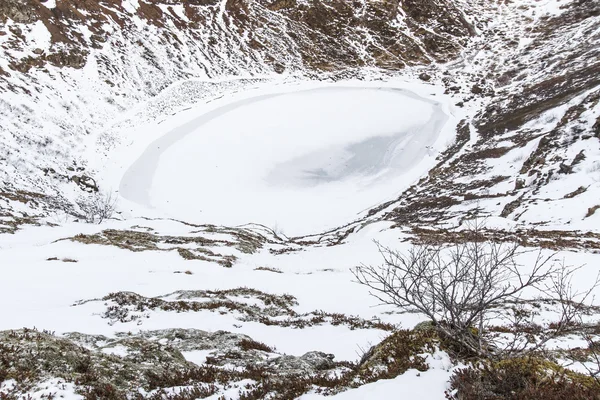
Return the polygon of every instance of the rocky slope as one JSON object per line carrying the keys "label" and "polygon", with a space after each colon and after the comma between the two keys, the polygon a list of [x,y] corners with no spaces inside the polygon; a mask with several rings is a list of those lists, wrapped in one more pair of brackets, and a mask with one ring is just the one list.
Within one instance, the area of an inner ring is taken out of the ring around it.
{"label": "rocky slope", "polygon": [[[15,200],[48,208],[72,209],[63,195],[79,188],[94,192],[98,185],[88,167],[91,155],[109,151],[121,141],[124,127],[117,122],[176,82],[205,81],[185,87],[178,105],[165,104],[163,100],[145,109],[145,120],[155,119],[204,97],[227,91],[226,85],[211,85],[210,80],[236,77],[259,78],[281,75],[325,78],[363,75],[366,69],[413,75],[444,85],[469,116],[458,129],[457,142],[440,157],[440,165],[384,217],[402,224],[453,218],[452,206],[462,215],[466,209],[483,208],[487,214],[555,226],[593,216],[596,209],[594,183],[597,178],[598,102],[598,1],[556,1],[509,4],[478,1],[453,2],[434,0],[424,2],[402,1],[194,1],[186,2],[152,1],[65,1],[9,0],[0,4],[0,111],[0,157],[5,215]],[[585,200],[585,215],[544,222],[534,209],[543,202],[559,208],[570,199]],[[544,194],[543,187],[550,187],[562,178],[569,180],[564,193]],[[512,171],[493,170],[506,158],[516,166]]]}
{"label": "rocky slope", "polygon": [[400,227],[412,226],[418,237],[444,241],[451,236],[441,226],[450,227],[476,214],[515,222],[511,233],[501,229],[498,235],[508,238],[518,237],[525,243],[557,248],[599,248],[598,223],[600,168],[600,83],[599,79],[600,1],[573,1],[493,5],[496,19],[488,24],[480,36],[471,41],[458,60],[443,65],[435,64],[427,70],[456,100],[456,105],[467,110],[467,117],[458,125],[455,142],[438,156],[438,165],[400,197],[371,210],[365,219],[333,233],[335,242],[366,222],[372,220],[392,220]]}
{"label": "rocky slope", "polygon": [[4,181],[34,188],[38,191],[48,191],[49,179],[38,180],[40,170],[65,180],[80,174],[87,161],[76,156],[110,126],[107,122],[117,120],[120,114],[153,97],[175,82],[196,78],[209,79],[295,74],[307,76],[367,67],[396,70],[412,65],[442,62],[455,58],[474,33],[474,28],[466,19],[469,8],[460,9],[449,1],[313,1],[140,1],[136,0],[70,1],[8,0],[0,4],[0,111],[0,159]]}

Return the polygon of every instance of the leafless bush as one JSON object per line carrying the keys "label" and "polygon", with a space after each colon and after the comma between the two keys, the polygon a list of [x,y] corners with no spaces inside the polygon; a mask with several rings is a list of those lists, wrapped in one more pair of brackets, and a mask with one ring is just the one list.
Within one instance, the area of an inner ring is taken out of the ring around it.
{"label": "leafless bush", "polygon": [[[384,303],[397,306],[403,311],[421,313],[434,323],[442,335],[459,344],[462,350],[480,357],[495,358],[518,355],[541,348],[548,340],[572,328],[576,318],[581,312],[581,302],[587,299],[591,291],[581,293],[574,291],[571,285],[571,278],[576,270],[553,262],[554,254],[544,257],[540,251],[531,267],[517,263],[517,256],[524,253],[517,244],[483,240],[481,223],[474,222],[469,225],[467,235],[470,240],[450,247],[439,245],[417,245],[402,253],[377,244],[385,262],[380,266],[362,265],[355,268],[353,272],[358,281],[371,289],[371,294]],[[549,298],[560,305],[558,321],[552,323],[552,328],[532,332],[532,326],[521,306],[529,301],[524,296],[530,292]],[[490,329],[492,319],[508,322],[513,339],[500,341]]]}
{"label": "leafless bush", "polygon": [[600,162],[594,162],[591,167],[590,166],[587,170],[587,172],[591,174],[592,173],[599,172],[600,174]]}
{"label": "leafless bush", "polygon": [[76,202],[79,208],[83,214],[82,215],[86,222],[100,224],[105,220],[111,218],[114,214],[116,209],[117,199],[111,191],[106,193],[99,193],[92,196],[94,197],[80,197]]}
{"label": "leafless bush", "polygon": [[587,345],[587,348],[579,348],[571,349],[566,358],[572,362],[572,363],[580,366],[587,371],[588,375],[593,378],[598,385],[600,385],[600,341],[599,332],[600,325],[589,325],[580,320],[580,323],[583,328],[579,333],[580,337],[584,340]]}

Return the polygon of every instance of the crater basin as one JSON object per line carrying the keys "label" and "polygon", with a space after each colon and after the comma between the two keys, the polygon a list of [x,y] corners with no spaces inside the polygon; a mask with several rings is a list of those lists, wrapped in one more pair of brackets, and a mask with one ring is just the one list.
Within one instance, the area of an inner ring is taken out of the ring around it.
{"label": "crater basin", "polygon": [[300,235],[331,229],[356,219],[360,213],[399,194],[414,177],[415,168],[425,159],[433,157],[433,147],[448,117],[438,102],[404,89],[386,88],[326,87],[317,89],[260,95],[224,104],[171,131],[150,145],[141,156],[127,171],[121,181],[120,193],[124,198],[156,209],[171,217],[188,221],[234,226],[249,223],[259,223],[282,231],[288,235]]}

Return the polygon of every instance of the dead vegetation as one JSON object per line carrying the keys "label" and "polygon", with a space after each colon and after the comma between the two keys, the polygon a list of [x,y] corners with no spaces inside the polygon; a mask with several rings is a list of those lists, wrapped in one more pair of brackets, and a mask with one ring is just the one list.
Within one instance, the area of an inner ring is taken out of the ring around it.
{"label": "dead vegetation", "polygon": [[[597,340],[600,330],[597,324],[583,322],[585,317],[596,316],[600,308],[588,302],[593,301],[592,292],[600,283],[600,275],[585,289],[575,289],[571,282],[578,269],[552,262],[553,255],[543,257],[541,250],[530,266],[520,265],[516,258],[520,253],[518,244],[485,236],[486,231],[480,229],[481,224],[476,221],[454,238],[455,246],[443,245],[449,240],[412,246],[405,253],[379,246],[385,264],[379,266],[361,265],[353,271],[358,281],[371,288],[371,294],[385,304],[395,305],[403,312],[415,312],[425,316],[429,322],[426,326],[438,338],[437,347],[465,363],[467,367],[456,371],[451,380],[451,390],[445,394],[448,399],[486,400],[543,398],[555,400],[600,398],[600,359]],[[551,340],[574,336],[581,335],[588,344],[587,348],[552,350],[547,347]],[[588,374],[575,372],[556,363],[558,358],[567,359],[584,366]],[[554,321],[543,323],[537,319],[543,312],[553,314]],[[533,298],[524,298],[525,289],[536,289],[540,294]],[[401,343],[392,343],[392,350],[401,347]],[[490,321],[502,321],[502,325],[493,325]]]}
{"label": "dead vegetation", "polygon": [[71,258],[64,258],[60,259],[57,257],[50,257],[52,258],[48,258],[47,261],[61,261],[67,263],[76,263],[79,261]]}
{"label": "dead vegetation", "polygon": [[86,197],[80,197],[76,202],[82,213],[82,217],[87,223],[100,224],[105,220],[112,218],[116,212],[117,202],[117,198],[111,191],[106,193],[94,193]]}
{"label": "dead vegetation", "polygon": [[[193,38],[204,34],[202,27],[210,27],[216,35],[213,45],[230,42],[234,36],[252,34],[252,40],[238,50],[248,59],[260,58],[266,60],[276,72],[281,73],[286,69],[286,59],[266,50],[282,48],[281,35],[274,35],[263,32],[256,27],[269,26],[268,31],[279,32],[285,31],[285,20],[294,25],[293,33],[285,36],[289,51],[300,65],[311,71],[329,71],[360,67],[366,65],[387,69],[397,69],[409,64],[429,64],[430,60],[447,61],[455,57],[475,30],[455,6],[447,2],[409,2],[400,6],[389,3],[367,2],[365,8],[366,18],[357,18],[355,14],[360,9],[357,5],[338,0],[325,4],[318,2],[300,5],[293,1],[239,1],[226,3],[227,21],[236,28],[223,31],[217,29],[219,14],[212,1],[184,4],[185,20],[173,11],[172,4],[164,2],[165,9],[154,3],[141,3],[134,15],[118,1],[109,0],[107,7],[81,0],[75,4],[58,2],[52,11],[34,0],[14,1],[4,2],[0,10],[0,21],[8,18],[21,23],[43,22],[51,34],[51,48],[46,52],[35,53],[24,59],[10,59],[11,69],[26,74],[33,68],[43,70],[48,63],[58,67],[82,68],[90,55],[112,43],[110,32],[106,25],[110,23],[114,28],[127,30],[136,24],[131,21],[136,16],[146,25],[164,34],[158,35],[169,43],[170,47],[179,48],[184,44],[166,28],[171,25]],[[374,42],[365,47],[368,57],[355,49],[364,39],[356,32],[365,30]],[[160,70],[149,46],[138,43],[148,54],[144,56],[145,62]],[[75,26],[84,26],[94,34],[87,40],[82,38]],[[394,23],[400,11],[409,21],[400,27]],[[23,44],[16,34],[9,43],[13,48]],[[121,70],[120,63],[112,61],[107,70]],[[403,33],[402,28],[411,32],[407,35]],[[340,36],[350,40],[339,41]],[[422,29],[422,24],[431,28]]]}
{"label": "dead vegetation", "polygon": [[575,197],[587,191],[587,187],[581,186],[579,188],[574,191],[567,194],[563,197],[567,199]]}
{"label": "dead vegetation", "polygon": [[[499,97],[475,124],[484,135],[468,154],[460,155],[470,138],[471,125],[466,120],[460,127],[457,141],[440,158],[440,162],[426,178],[410,189],[397,201],[391,201],[369,213],[371,217],[395,203],[397,207],[382,218],[396,222],[397,226],[411,226],[416,240],[427,245],[464,244],[474,239],[469,232],[441,228],[435,225],[454,217],[451,210],[469,201],[509,196],[515,192],[486,194],[485,190],[509,178],[505,176],[472,180],[467,184],[458,183],[459,178],[485,171],[485,161],[498,158],[540,136],[538,132],[524,132],[521,138],[513,138],[517,146],[497,146],[493,138],[508,129],[516,129],[546,110],[570,99],[598,83],[597,50],[580,47],[577,53],[561,55],[565,61],[551,67],[568,73],[523,87],[522,92],[510,98]],[[330,372],[284,379],[270,368],[249,368],[242,372],[224,370],[215,366],[196,367],[180,366],[151,370],[140,378],[135,374],[111,378],[84,359],[72,365],[76,381],[85,398],[125,399],[125,391],[113,382],[132,381],[158,391],[147,398],[188,399],[210,396],[236,380],[249,379],[255,381],[240,395],[240,399],[294,398],[312,389],[332,393],[379,379],[392,378],[412,367],[422,372],[428,368],[423,356],[446,344],[434,324],[434,330],[397,332],[369,351],[358,365],[336,365],[342,371],[333,376]],[[113,293],[102,299],[110,304],[104,316],[112,321],[128,322],[140,320],[147,311],[191,312],[203,311],[240,313],[243,319],[265,324],[301,328],[324,323],[389,330],[393,327],[339,314],[317,312],[299,315],[294,311],[295,299],[241,288],[228,291],[183,292],[149,299],[132,293]],[[459,399],[597,399],[598,388],[587,377],[572,373],[545,359],[526,357],[473,365],[455,375],[452,384]],[[229,267],[236,261],[235,256],[219,254],[214,248],[234,246],[243,252],[253,253],[269,240],[248,232],[237,232],[230,242],[200,237],[175,237],[146,232],[108,230],[95,235],[81,235],[70,239],[81,243],[108,245],[132,251],[176,251],[183,259],[213,261]],[[334,49],[340,41],[328,39],[343,37],[346,32],[330,22],[331,13],[349,24],[357,22],[348,19],[348,5],[340,1],[328,8],[298,9],[296,1],[269,1],[269,9],[295,18],[319,34],[307,36],[324,52],[302,54],[304,62],[318,69],[338,68],[342,64],[354,66],[362,62],[348,49]],[[576,107],[568,111],[560,126],[545,136],[538,147],[524,163],[521,173],[535,178],[530,188],[518,185],[514,190],[535,191],[548,182],[551,175],[542,169],[554,168],[556,173],[571,174],[581,158],[553,161],[557,150],[564,146],[565,132],[586,108]],[[592,232],[521,229],[515,231],[487,230],[480,232],[486,240],[552,249],[599,250],[600,236]],[[23,367],[15,366],[16,354],[23,342],[45,342],[47,336],[27,333],[0,353],[0,380],[16,378],[20,385],[28,385],[41,375],[31,361]],[[390,46],[370,48],[377,66],[397,68],[404,65],[397,54],[407,54],[414,61],[428,59],[419,46],[406,46],[395,39]],[[371,5],[371,17],[359,22],[381,34],[383,38],[396,37],[390,32],[388,3]],[[432,40],[428,33],[419,30],[425,49],[441,59],[456,53],[457,45]],[[425,23],[439,12],[432,2],[407,2],[409,18]],[[522,323],[518,326],[489,326],[489,332],[535,335],[543,332],[544,327]],[[228,2],[232,17],[243,26],[249,26],[253,7],[239,2]],[[156,5],[143,3],[139,16],[160,27],[165,14]],[[528,203],[522,195],[508,203],[500,215],[507,218]],[[574,20],[594,15],[593,2],[578,2],[584,11],[571,10],[568,15]],[[243,351],[274,351],[268,345],[245,338],[239,345]],[[73,59],[53,55],[54,65],[81,66],[85,61],[75,53]],[[22,64],[13,64],[13,68],[24,73],[33,68],[41,68],[40,59],[25,59]],[[552,37],[552,28],[545,31],[538,27],[540,35],[527,51]],[[261,306],[251,306],[235,300],[236,296],[259,299]],[[355,228],[351,227],[331,240],[331,244],[340,244]],[[572,20],[556,21],[551,18],[546,25],[560,30]],[[29,215],[6,224],[9,230],[29,221]],[[166,392],[163,387],[193,385],[176,394]],[[592,341],[579,356],[593,357],[595,345]],[[592,61],[583,68],[565,64],[577,59]],[[20,9],[17,17],[35,19],[36,5],[32,14]],[[197,7],[186,6],[186,14],[200,16]],[[564,196],[569,199],[584,193],[580,188]],[[480,335],[481,329],[469,325],[471,336]],[[253,38],[253,48],[263,50],[266,46]],[[156,348],[145,346],[142,354],[156,353]],[[591,217],[600,206],[589,207],[586,217]],[[274,253],[298,250],[291,248],[269,249]],[[53,29],[53,41],[60,37],[60,29]],[[456,29],[451,25],[442,24],[435,29]],[[59,354],[71,348],[61,342]],[[59,10],[67,15],[65,3],[59,3]],[[53,372],[63,373],[54,363],[50,363]],[[260,267],[256,269],[280,273],[275,269]],[[191,23],[203,23],[206,19],[198,17]],[[598,121],[594,126],[596,136],[600,133]],[[215,4],[209,0],[199,7]],[[237,354],[231,351],[224,360]],[[158,364],[166,362],[162,354]],[[526,311],[515,308],[521,316]],[[218,364],[219,356],[211,359]]]}
{"label": "dead vegetation", "polygon": [[[141,325],[144,319],[150,317],[149,312],[159,310],[170,312],[195,312],[206,311],[224,313],[232,313],[241,321],[253,321],[269,326],[289,327],[297,329],[302,329],[318,325],[347,326],[351,329],[379,329],[383,331],[393,331],[395,326],[375,319],[367,320],[359,317],[321,311],[315,311],[308,313],[298,313],[292,308],[298,304],[294,296],[288,295],[275,295],[248,288],[239,288],[220,291],[181,291],[159,297],[149,298],[130,292],[111,293],[100,300],[89,300],[75,303],[81,305],[94,301],[104,301],[107,309],[102,313],[102,317],[108,320],[110,324],[136,322]],[[236,299],[241,298],[258,300],[253,305]]]}
{"label": "dead vegetation", "polygon": [[[197,230],[193,230],[187,236],[176,236],[162,235],[146,229],[132,230],[122,230],[108,229],[96,234],[80,234],[68,239],[63,239],[85,244],[95,244],[107,246],[113,246],[135,252],[150,251],[171,251],[176,250],[181,257],[186,260],[198,260],[214,262],[226,267],[232,267],[238,258],[233,254],[219,254],[219,249],[232,253],[231,248],[250,255],[267,243],[274,243],[273,239],[252,231],[244,229],[226,228],[207,225],[205,226],[196,226]],[[212,239],[217,234],[227,235],[230,239]]]}
{"label": "dead vegetation", "polygon": [[[210,356],[205,366],[187,363],[173,344],[186,346],[199,333],[193,330],[151,331],[142,336],[124,334],[108,346],[118,345],[127,348],[126,354],[118,356],[103,352],[93,343],[106,343],[108,338],[71,334],[67,338],[55,337],[53,333],[27,330],[0,332],[0,380],[12,379],[16,384],[15,388],[4,393],[2,398],[8,400],[20,399],[23,393],[34,388],[47,377],[56,377],[74,384],[77,393],[85,399],[190,400],[217,394],[227,389],[237,388],[241,399],[294,399],[310,391],[330,395],[383,379],[392,379],[412,368],[422,372],[430,369],[425,357],[443,349],[454,355],[452,344],[439,336],[434,326],[427,325],[411,330],[399,330],[366,352],[358,363],[336,362],[326,354],[309,353],[299,358],[284,356],[274,358],[244,358],[247,352],[272,352],[271,347],[247,338],[240,339],[229,333],[240,352],[219,357],[235,357],[243,363],[235,369],[221,367],[218,359],[213,365]],[[467,367],[456,371],[451,381],[453,392],[447,394],[448,398],[484,399],[488,400],[546,398],[553,400],[597,398],[598,384],[593,378],[567,370],[553,362],[540,357],[527,357],[494,362],[470,363]],[[227,333],[203,333],[215,337],[227,338]],[[166,345],[158,343],[159,337],[168,340]],[[145,394],[140,393],[139,388],[145,389]],[[182,388],[174,392],[170,388]]]}
{"label": "dead vegetation", "polygon": [[30,206],[32,209],[41,208],[47,199],[45,195],[33,192],[13,189],[6,187],[0,188],[0,234],[6,233],[13,234],[22,226],[27,225],[40,225],[39,218],[37,215],[31,215],[25,212],[14,210],[11,206],[11,202],[16,202]]}
{"label": "dead vegetation", "polygon": [[282,271],[276,268],[270,267],[258,267],[253,270],[258,271],[266,271],[280,274],[284,273]]}
{"label": "dead vegetation", "polygon": [[585,218],[588,218],[594,215],[597,210],[600,209],[600,205],[598,205],[588,208],[587,212],[585,216]]}
{"label": "dead vegetation", "polygon": [[517,400],[536,399],[559,400],[588,400],[600,398],[600,384],[588,376],[568,370],[549,360],[534,356],[505,360],[497,362],[486,362],[478,366],[472,366],[457,370],[450,381],[451,388],[455,393],[447,392],[447,399],[476,400]]}
{"label": "dead vegetation", "polygon": [[[493,240],[499,242],[512,242],[517,243],[521,246],[531,248],[540,248],[554,250],[572,249],[587,250],[600,250],[600,234],[592,232],[566,231],[552,230],[523,229],[507,230],[485,228],[478,233],[485,240]],[[427,244],[438,245],[446,243],[465,243],[473,239],[473,233],[468,230],[462,229],[453,229],[445,228],[441,229],[429,228],[423,228],[414,226],[411,231],[415,236],[415,242]]]}

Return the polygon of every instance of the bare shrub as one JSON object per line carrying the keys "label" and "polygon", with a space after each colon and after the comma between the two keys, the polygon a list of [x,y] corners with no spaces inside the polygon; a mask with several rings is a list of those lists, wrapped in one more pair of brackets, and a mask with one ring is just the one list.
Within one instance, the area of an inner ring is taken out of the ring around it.
{"label": "bare shrub", "polygon": [[591,365],[583,364],[589,374],[600,386],[600,341],[594,340],[592,336],[586,334],[585,338],[588,342],[589,356],[591,361]]}
{"label": "bare shrub", "polygon": [[239,343],[239,347],[244,351],[254,350],[258,350],[266,352],[272,352],[275,350],[274,349],[267,345],[261,342],[256,341],[251,339],[242,339]]}
{"label": "bare shrub", "polygon": [[[519,355],[539,349],[549,340],[573,328],[575,321],[591,291],[576,292],[571,285],[571,279],[576,269],[552,262],[554,255],[544,256],[539,251],[532,267],[517,263],[517,256],[523,253],[518,244],[483,239],[481,223],[470,222],[465,236],[468,240],[449,247],[441,245],[416,245],[403,253],[377,244],[385,262],[381,266],[361,265],[352,270],[359,283],[366,285],[371,289],[371,294],[383,303],[396,306],[404,312],[416,312],[424,315],[435,324],[440,334],[458,345],[460,351],[474,356],[488,358],[500,358]],[[531,292],[541,294],[559,304],[558,319],[550,328],[543,329],[532,322],[522,306],[533,300],[523,297]],[[491,331],[492,320],[508,322],[511,339],[498,339],[499,335]]]}
{"label": "bare shrub", "polygon": [[117,197],[111,192],[107,192],[105,193],[100,193],[96,194],[91,197],[81,197],[77,199],[76,203],[81,211],[82,212],[82,216],[86,222],[99,224],[113,216],[115,212],[117,203]]}
{"label": "bare shrub", "polygon": [[599,172],[600,174],[600,162],[594,162],[591,167],[590,166],[587,170],[588,173],[592,173]]}
{"label": "bare shrub", "polygon": [[565,357],[575,364],[580,365],[597,384],[600,388],[600,342],[598,334],[600,333],[600,325],[586,325],[582,320],[580,325],[584,328],[580,330],[580,337],[587,343],[587,348],[575,348]]}

